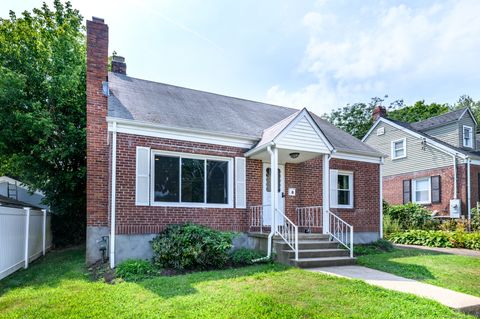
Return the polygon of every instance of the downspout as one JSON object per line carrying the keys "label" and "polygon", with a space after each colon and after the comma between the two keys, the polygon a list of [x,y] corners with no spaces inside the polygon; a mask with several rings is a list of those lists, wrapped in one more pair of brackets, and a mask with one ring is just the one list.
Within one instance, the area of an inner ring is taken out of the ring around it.
{"label": "downspout", "polygon": [[271,147],[275,145],[272,142],[267,148],[267,150],[270,155],[270,159],[271,165],[270,163],[271,175],[271,230],[269,235],[268,236],[268,243],[267,258],[271,258],[272,248],[272,240],[275,233],[275,222],[274,217],[275,219],[275,213],[274,209],[275,205],[275,195],[274,197],[275,191],[274,176],[277,176],[276,175],[273,170],[273,166],[274,154]]}
{"label": "downspout", "polygon": [[380,228],[379,226],[380,234],[380,238],[383,239],[383,170],[384,158],[382,157],[380,162],[379,169],[379,185],[380,189],[379,190],[380,194],[379,198],[380,196],[379,202],[380,200]]}
{"label": "downspout", "polygon": [[452,154],[453,161],[454,177],[454,199],[456,199],[458,198],[457,183],[457,170],[456,155],[454,154]]}
{"label": "downspout", "polygon": [[112,140],[112,155],[111,178],[111,215],[110,246],[110,268],[114,269],[115,265],[115,231],[116,227],[115,223],[116,219],[115,214],[116,216],[116,158],[117,136],[117,123],[113,121]]}
{"label": "downspout", "polygon": [[471,215],[471,174],[470,170],[471,166],[471,160],[468,156],[467,159],[467,206],[467,215],[468,221],[470,221]]}

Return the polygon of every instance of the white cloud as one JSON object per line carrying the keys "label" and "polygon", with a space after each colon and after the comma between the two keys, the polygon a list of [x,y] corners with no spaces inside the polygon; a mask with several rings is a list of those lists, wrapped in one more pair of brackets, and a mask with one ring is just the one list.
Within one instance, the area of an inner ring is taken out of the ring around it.
{"label": "white cloud", "polygon": [[307,105],[320,113],[350,102],[361,101],[373,96],[386,94],[400,86],[415,87],[415,83],[423,81],[453,80],[474,74],[480,74],[480,64],[477,59],[480,49],[480,20],[477,15],[480,10],[480,1],[467,0],[437,3],[421,8],[402,5],[387,7],[382,7],[382,2],[372,4],[371,8],[362,8],[361,13],[351,10],[349,14],[336,16],[322,8],[321,12],[311,11],[304,16],[303,23],[310,35],[309,42],[305,50],[303,61],[299,62],[301,71],[314,75],[315,81],[296,91],[290,91],[274,85],[267,93],[267,100],[282,104]]}

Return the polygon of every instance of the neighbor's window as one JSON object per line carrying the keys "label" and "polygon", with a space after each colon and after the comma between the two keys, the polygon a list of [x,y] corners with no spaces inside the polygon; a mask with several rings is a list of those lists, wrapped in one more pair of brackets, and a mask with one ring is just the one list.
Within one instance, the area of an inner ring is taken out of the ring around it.
{"label": "neighbor's window", "polygon": [[331,170],[331,176],[330,174],[331,182],[331,206],[335,208],[353,208],[353,172],[348,172],[333,170]]}
{"label": "neighbor's window", "polygon": [[394,141],[392,141],[392,159],[397,159],[402,158],[406,156],[406,140],[405,138],[400,140]]}
{"label": "neighbor's window", "polygon": [[227,160],[220,160],[205,158],[189,158],[189,157],[155,154],[154,159],[153,196],[154,202],[180,204],[178,203],[201,204],[229,204],[229,169],[231,162]]}
{"label": "neighbor's window", "polygon": [[473,145],[473,131],[472,127],[467,126],[463,126],[463,146],[466,147],[472,147]]}
{"label": "neighbor's window", "polygon": [[427,204],[431,203],[431,182],[429,176],[428,178],[424,178],[412,180],[412,202],[422,204]]}

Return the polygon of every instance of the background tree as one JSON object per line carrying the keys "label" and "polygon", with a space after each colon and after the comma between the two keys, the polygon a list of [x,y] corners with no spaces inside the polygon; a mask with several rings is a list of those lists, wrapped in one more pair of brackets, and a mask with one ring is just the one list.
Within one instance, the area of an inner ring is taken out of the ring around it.
{"label": "background tree", "polygon": [[0,19],[0,173],[13,176],[28,184],[31,190],[38,189],[46,194],[45,204],[49,204],[53,213],[52,222],[55,244],[75,243],[83,240],[85,231],[86,145],[85,85],[86,65],[85,43],[83,19],[78,10],[73,9],[69,2],[62,4],[59,0],[55,0],[51,10],[45,3],[31,12],[24,11],[19,18],[12,10],[8,19]]}
{"label": "background tree", "polygon": [[[374,96],[369,103],[356,103],[334,110],[329,114],[324,114],[323,117],[331,123],[343,130],[356,137],[362,139],[373,124],[372,115],[375,106],[381,105],[385,100]],[[393,101],[387,108],[389,109],[400,107],[404,104],[402,100]],[[385,96],[386,99],[389,96]]]}
{"label": "background tree", "polygon": [[388,113],[388,118],[405,122],[411,123],[416,122],[427,119],[431,117],[443,114],[447,112],[451,111],[452,107],[447,104],[440,104],[436,103],[426,104],[424,100],[415,102],[413,106],[406,106],[401,108],[397,108],[392,110]]}

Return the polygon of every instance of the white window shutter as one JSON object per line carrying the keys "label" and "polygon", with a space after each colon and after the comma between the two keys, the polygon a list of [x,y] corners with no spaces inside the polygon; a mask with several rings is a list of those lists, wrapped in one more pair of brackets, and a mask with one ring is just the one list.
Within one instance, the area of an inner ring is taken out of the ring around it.
{"label": "white window shutter", "polygon": [[150,199],[150,148],[146,147],[137,147],[136,152],[136,188],[135,201],[136,205],[142,206],[150,204],[149,197]]}
{"label": "white window shutter", "polygon": [[337,207],[338,205],[338,196],[337,192],[338,178],[338,170],[330,170],[330,206],[333,207]]}
{"label": "white window shutter", "polygon": [[246,208],[246,159],[242,157],[235,157],[235,177],[236,183],[235,196],[236,208]]}

